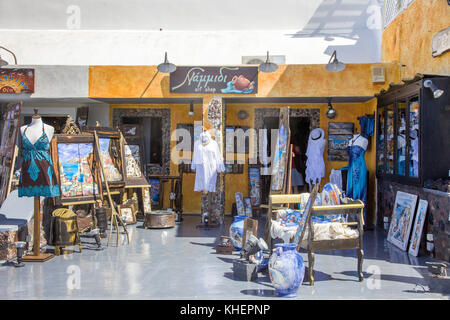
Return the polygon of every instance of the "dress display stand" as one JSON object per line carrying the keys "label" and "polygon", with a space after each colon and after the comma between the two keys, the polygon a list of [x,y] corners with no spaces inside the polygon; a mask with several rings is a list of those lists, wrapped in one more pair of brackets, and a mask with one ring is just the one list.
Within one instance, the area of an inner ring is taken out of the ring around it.
{"label": "dress display stand", "polygon": [[[40,242],[41,238],[40,227],[41,223],[40,222],[40,196],[34,195],[34,222],[33,245],[33,254],[24,256],[22,261],[27,262],[44,262],[49,260],[55,256],[49,253],[41,253],[40,248]],[[54,132],[54,128],[51,126],[43,124],[42,118],[38,114],[38,110],[34,108],[34,115],[32,116],[32,120],[30,124],[21,127],[20,129],[22,136],[26,138],[33,145],[35,145],[41,137],[44,137],[44,133],[49,142],[52,140]]]}

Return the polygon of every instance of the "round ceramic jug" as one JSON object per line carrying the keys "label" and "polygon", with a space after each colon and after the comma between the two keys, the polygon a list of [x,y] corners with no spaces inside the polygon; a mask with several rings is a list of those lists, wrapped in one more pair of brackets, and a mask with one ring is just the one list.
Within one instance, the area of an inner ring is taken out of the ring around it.
{"label": "round ceramic jug", "polygon": [[230,238],[232,243],[236,250],[241,250],[242,248],[242,241],[243,233],[244,219],[248,217],[249,216],[240,215],[234,216],[234,220],[230,226],[229,233]]}
{"label": "round ceramic jug", "polygon": [[293,297],[297,296],[297,292],[299,287],[303,281],[305,270],[304,262],[300,254],[297,252],[295,243],[281,243],[279,244],[275,244],[275,248],[269,260],[269,276],[273,286],[275,287],[278,296]]}

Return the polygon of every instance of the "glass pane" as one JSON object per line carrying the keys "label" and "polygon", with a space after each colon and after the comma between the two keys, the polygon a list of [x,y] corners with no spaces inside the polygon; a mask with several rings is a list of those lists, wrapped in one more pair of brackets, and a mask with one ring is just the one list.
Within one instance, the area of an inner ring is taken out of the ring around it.
{"label": "glass pane", "polygon": [[389,174],[393,174],[394,172],[394,105],[390,105],[388,106],[387,107],[387,120],[386,118],[387,134],[386,140],[387,146],[387,152],[386,173]]}
{"label": "glass pane", "polygon": [[409,177],[419,177],[419,139],[420,133],[419,135],[420,130],[419,123],[419,103],[418,98],[415,98],[410,101],[409,112],[410,120],[410,139],[409,158],[410,164]]}
{"label": "glass pane", "polygon": [[383,172],[384,166],[384,147],[385,143],[384,134],[385,121],[384,114],[384,108],[380,108],[378,112],[378,137],[377,146],[378,152],[377,167],[379,172]]}
{"label": "glass pane", "polygon": [[406,170],[406,142],[407,144],[406,135],[406,122],[407,118],[406,107],[407,106],[405,101],[398,101],[398,109],[397,126],[398,130],[397,141],[397,174],[405,176]]}

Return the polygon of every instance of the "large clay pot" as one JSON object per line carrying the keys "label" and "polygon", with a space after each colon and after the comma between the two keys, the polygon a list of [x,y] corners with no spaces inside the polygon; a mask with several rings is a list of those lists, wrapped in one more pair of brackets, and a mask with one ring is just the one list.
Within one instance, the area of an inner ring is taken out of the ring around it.
{"label": "large clay pot", "polygon": [[282,243],[278,244],[275,244],[275,248],[269,260],[269,273],[270,279],[277,292],[278,296],[291,297],[297,296],[297,292],[299,287],[303,281],[305,270],[304,262],[300,254],[297,252],[295,243]]}
{"label": "large clay pot", "polygon": [[241,250],[242,248],[242,241],[243,233],[244,219],[248,217],[249,216],[240,215],[234,216],[234,220],[230,226],[229,233],[230,238],[232,243],[236,250]]}

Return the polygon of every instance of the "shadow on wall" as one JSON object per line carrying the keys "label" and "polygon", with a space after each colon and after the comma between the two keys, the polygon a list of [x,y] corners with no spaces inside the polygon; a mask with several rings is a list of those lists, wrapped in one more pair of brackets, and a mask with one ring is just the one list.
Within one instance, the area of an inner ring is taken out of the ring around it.
{"label": "shadow on wall", "polygon": [[334,50],[337,50],[337,55],[339,60],[345,63],[372,63],[381,61],[382,10],[383,6],[383,0],[323,0],[309,21],[302,30],[289,36],[296,38],[322,38],[326,41],[333,41],[337,38],[342,38],[357,41],[353,44],[349,45],[329,45],[324,52],[331,56]]}

